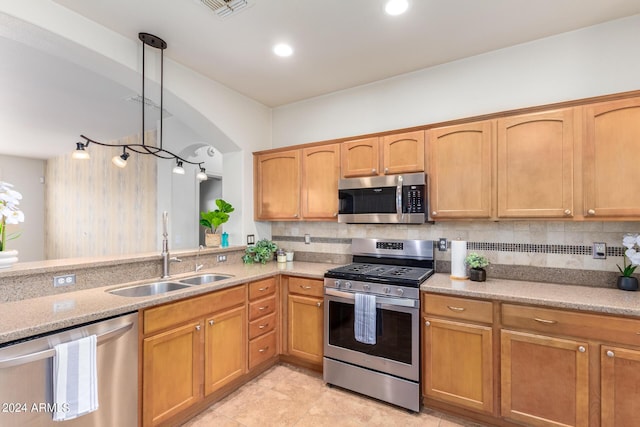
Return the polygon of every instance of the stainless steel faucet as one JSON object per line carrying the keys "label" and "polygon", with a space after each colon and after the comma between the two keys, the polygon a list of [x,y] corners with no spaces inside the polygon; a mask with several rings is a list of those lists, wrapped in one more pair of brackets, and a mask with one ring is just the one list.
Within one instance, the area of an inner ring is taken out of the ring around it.
{"label": "stainless steel faucet", "polygon": [[163,261],[163,270],[161,278],[166,279],[170,277],[170,262],[181,262],[182,260],[176,257],[170,257],[169,249],[168,244],[168,233],[167,229],[168,221],[168,214],[165,210],[163,213],[163,230],[162,253],[161,253]]}
{"label": "stainless steel faucet", "polygon": [[198,258],[199,260],[200,251],[205,248],[201,245],[199,245],[195,263],[195,272],[197,272],[201,269],[203,268],[203,264],[198,264]]}

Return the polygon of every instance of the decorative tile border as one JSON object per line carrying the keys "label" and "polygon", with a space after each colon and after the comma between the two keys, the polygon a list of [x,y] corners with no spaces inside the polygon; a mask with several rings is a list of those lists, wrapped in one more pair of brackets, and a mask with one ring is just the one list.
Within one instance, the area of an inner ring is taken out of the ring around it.
{"label": "decorative tile border", "polygon": [[[322,237],[312,237],[310,238],[312,243],[318,243],[341,244],[346,244],[351,245],[352,239],[350,238],[344,238]],[[301,242],[302,244],[304,241],[304,236],[285,236],[275,235],[271,237],[273,241]]]}

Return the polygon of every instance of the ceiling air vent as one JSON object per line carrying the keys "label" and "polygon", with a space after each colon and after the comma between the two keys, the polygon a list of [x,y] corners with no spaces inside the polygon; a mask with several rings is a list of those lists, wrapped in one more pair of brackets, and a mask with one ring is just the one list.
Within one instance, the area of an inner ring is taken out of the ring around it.
{"label": "ceiling air vent", "polygon": [[208,7],[216,13],[219,17],[224,18],[228,17],[237,13],[242,10],[247,8],[251,5],[249,0],[198,0],[203,4]]}

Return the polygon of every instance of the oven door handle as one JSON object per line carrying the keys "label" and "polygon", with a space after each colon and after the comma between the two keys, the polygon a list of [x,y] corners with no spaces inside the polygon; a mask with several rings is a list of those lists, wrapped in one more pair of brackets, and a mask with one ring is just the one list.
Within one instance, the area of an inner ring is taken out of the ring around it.
{"label": "oven door handle", "polygon": [[[384,297],[376,295],[376,303],[398,306],[414,308],[419,308],[419,300],[415,300],[407,298],[400,298]],[[344,299],[355,300],[355,293],[339,291],[334,289],[329,288],[325,288],[325,295],[330,296],[334,296],[344,298]]]}

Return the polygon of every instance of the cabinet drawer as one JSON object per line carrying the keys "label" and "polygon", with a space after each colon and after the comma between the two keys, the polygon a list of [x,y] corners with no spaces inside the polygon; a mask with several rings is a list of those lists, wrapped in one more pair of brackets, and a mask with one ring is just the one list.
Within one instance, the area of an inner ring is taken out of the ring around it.
{"label": "cabinet drawer", "polygon": [[246,297],[246,284],[214,292],[209,294],[203,295],[156,307],[145,310],[143,315],[144,323],[144,334],[150,334],[175,325],[222,310],[245,303]]}
{"label": "cabinet drawer", "polygon": [[502,323],[504,327],[517,328],[542,332],[546,334],[555,334],[627,344],[640,346],[640,320],[587,313],[566,311],[561,310],[511,304],[502,304]]}
{"label": "cabinet drawer", "polygon": [[276,305],[276,300],[275,296],[271,296],[257,301],[251,302],[249,305],[249,321],[255,320],[261,317],[274,312]]}
{"label": "cabinet drawer", "polygon": [[250,283],[249,286],[249,299],[251,301],[265,297],[274,294],[276,286],[275,278],[269,278]]}
{"label": "cabinet drawer", "polygon": [[456,319],[473,321],[485,323],[493,323],[493,306],[491,302],[455,297],[423,293],[422,296],[422,309],[424,314],[447,317]]}
{"label": "cabinet drawer", "polygon": [[249,338],[250,340],[273,330],[274,330],[276,322],[276,313],[272,313],[272,314],[262,317],[249,323]]}
{"label": "cabinet drawer", "polygon": [[323,280],[310,279],[297,277],[288,277],[289,283],[288,289],[289,293],[293,293],[302,295],[319,297],[323,297]]}
{"label": "cabinet drawer", "polygon": [[251,369],[263,362],[275,356],[276,354],[276,332],[273,331],[260,337],[250,341],[249,346],[249,368]]}

